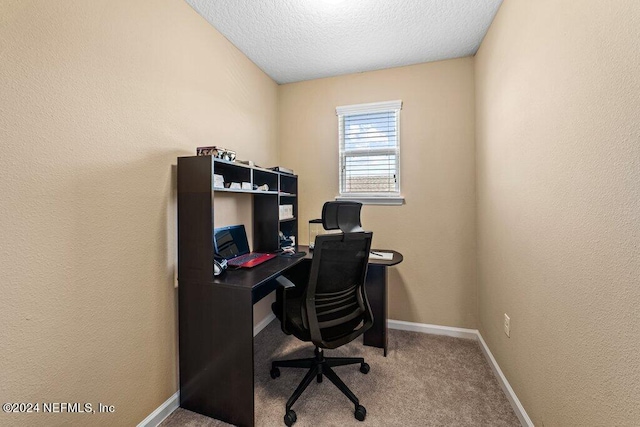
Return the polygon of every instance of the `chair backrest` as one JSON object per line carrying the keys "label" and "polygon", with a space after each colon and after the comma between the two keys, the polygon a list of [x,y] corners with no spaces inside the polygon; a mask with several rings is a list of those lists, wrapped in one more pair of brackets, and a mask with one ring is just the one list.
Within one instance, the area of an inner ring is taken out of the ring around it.
{"label": "chair backrest", "polygon": [[335,230],[340,229],[342,232],[347,233],[362,231],[360,216],[361,212],[362,204],[358,202],[344,201],[334,201],[330,202],[326,202],[323,206],[322,216],[323,226],[326,230]]}
{"label": "chair backrest", "polygon": [[372,238],[372,232],[347,233],[322,235],[316,237],[314,252],[308,285],[305,294],[305,303],[303,311],[303,322],[310,332],[312,343],[323,348],[336,348],[351,341],[371,327],[373,323],[373,317],[365,291],[365,281]]}

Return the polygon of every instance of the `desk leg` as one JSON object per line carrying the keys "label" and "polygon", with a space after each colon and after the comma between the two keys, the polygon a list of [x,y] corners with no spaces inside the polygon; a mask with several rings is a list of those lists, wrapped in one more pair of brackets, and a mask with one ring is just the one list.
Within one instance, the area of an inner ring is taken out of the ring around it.
{"label": "desk leg", "polygon": [[251,290],[217,286],[208,283],[180,282],[179,289],[180,407],[239,426],[254,426],[253,319]]}
{"label": "desk leg", "polygon": [[366,290],[368,299],[373,313],[374,321],[374,325],[364,335],[364,345],[372,346],[384,349],[384,356],[387,357],[387,267],[382,265],[377,265],[369,264],[366,280]]}

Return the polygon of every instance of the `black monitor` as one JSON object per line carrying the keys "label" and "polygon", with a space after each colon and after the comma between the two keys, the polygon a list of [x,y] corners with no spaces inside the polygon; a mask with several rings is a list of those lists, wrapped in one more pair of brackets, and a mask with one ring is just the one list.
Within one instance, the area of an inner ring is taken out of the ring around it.
{"label": "black monitor", "polygon": [[216,255],[229,260],[245,254],[249,254],[249,247],[246,232],[244,225],[234,225],[214,229],[214,235],[213,242]]}

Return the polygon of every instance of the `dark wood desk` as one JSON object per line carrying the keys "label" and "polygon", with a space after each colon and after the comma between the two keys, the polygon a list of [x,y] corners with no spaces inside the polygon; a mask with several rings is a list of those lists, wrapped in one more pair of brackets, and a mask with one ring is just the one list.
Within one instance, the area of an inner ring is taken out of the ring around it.
{"label": "dark wood desk", "polygon": [[[307,262],[310,266],[312,254],[307,247],[300,246],[298,250],[307,252],[307,256],[300,258],[278,257],[253,268],[228,272],[207,282],[195,280],[179,280],[179,293],[180,407],[240,426],[254,426],[253,304],[274,290],[278,285],[276,277],[296,269],[304,269]],[[364,344],[382,348],[387,353],[387,267],[400,263],[404,257],[396,251],[379,250],[394,253],[392,261],[370,260],[367,276],[367,293],[374,316],[374,326],[364,335]]]}

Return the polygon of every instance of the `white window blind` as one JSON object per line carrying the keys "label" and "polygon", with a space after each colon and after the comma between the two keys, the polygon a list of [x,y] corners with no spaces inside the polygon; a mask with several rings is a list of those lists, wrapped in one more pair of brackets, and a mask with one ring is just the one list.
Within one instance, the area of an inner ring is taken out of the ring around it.
{"label": "white window blind", "polygon": [[400,197],[400,156],[399,119],[402,101],[392,101],[387,102],[353,105],[336,108],[339,122],[340,172],[340,198],[362,199]]}

